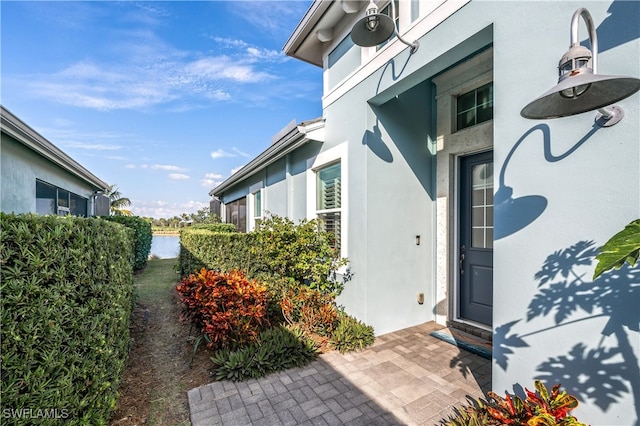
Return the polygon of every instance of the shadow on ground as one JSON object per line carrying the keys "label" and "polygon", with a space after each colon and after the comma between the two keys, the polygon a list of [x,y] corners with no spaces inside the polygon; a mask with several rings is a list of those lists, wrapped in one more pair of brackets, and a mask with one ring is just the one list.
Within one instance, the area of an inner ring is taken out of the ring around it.
{"label": "shadow on ground", "polygon": [[306,367],[288,370],[261,379],[242,382],[216,382],[190,390],[188,394],[192,425],[232,425],[236,424],[269,425],[277,424],[290,425],[428,425],[436,424],[450,413],[452,407],[465,403],[467,395],[478,397],[491,387],[491,362],[431,336],[430,332],[441,327],[432,322],[378,337],[374,345],[363,352],[343,355],[336,352],[327,353]]}

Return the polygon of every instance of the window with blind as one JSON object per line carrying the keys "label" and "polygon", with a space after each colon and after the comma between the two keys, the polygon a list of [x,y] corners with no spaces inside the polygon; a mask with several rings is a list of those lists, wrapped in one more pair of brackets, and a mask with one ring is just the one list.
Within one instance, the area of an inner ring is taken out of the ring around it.
{"label": "window with blind", "polygon": [[316,212],[322,229],[335,237],[334,246],[339,249],[341,240],[341,167],[340,163],[336,163],[317,170],[317,203]]}

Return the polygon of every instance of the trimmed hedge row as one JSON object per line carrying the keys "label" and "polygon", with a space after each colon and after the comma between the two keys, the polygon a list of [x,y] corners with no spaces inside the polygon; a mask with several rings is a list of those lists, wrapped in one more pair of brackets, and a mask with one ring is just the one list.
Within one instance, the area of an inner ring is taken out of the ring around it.
{"label": "trimmed hedge row", "polygon": [[234,224],[228,223],[210,223],[208,224],[195,224],[190,227],[192,229],[206,229],[213,232],[226,232],[233,233],[238,232]]}
{"label": "trimmed hedge row", "polygon": [[219,271],[230,271],[235,269],[250,270],[250,254],[249,249],[253,235],[235,232],[216,232],[206,229],[196,229],[185,229],[180,232],[180,244],[179,265],[182,278],[203,268]]}
{"label": "trimmed hedge row", "polygon": [[137,216],[103,216],[102,219],[118,223],[123,225],[133,230],[134,236],[133,244],[134,262],[134,271],[140,271],[146,266],[151,248],[152,238],[152,233],[151,224],[142,218]]}
{"label": "trimmed hedge row", "polygon": [[3,424],[56,424],[63,420],[69,424],[107,424],[116,404],[120,384],[128,352],[130,315],[132,306],[133,273],[132,230],[101,219],[28,215],[9,215],[1,213],[2,238],[0,242],[1,302],[1,369]]}
{"label": "trimmed hedge row", "polygon": [[183,278],[203,268],[225,272],[237,269],[246,271],[248,277],[271,281],[282,279],[313,288],[335,297],[342,291],[344,283],[336,279],[335,272],[339,267],[346,264],[346,259],[339,258],[339,252],[332,248],[330,234],[320,231],[318,222],[314,220],[303,220],[296,224],[290,219],[277,216],[273,216],[265,220],[253,231],[249,233],[214,232],[207,229],[183,229],[180,235],[180,273]]}

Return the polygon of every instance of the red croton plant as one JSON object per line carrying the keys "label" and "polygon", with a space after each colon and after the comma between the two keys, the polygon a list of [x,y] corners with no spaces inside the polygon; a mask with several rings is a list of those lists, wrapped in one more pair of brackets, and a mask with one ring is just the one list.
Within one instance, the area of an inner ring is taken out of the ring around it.
{"label": "red croton plant", "polygon": [[465,406],[454,409],[454,414],[441,422],[442,425],[451,426],[510,425],[550,426],[555,425],[565,425],[586,426],[568,413],[578,407],[578,400],[573,396],[568,394],[564,391],[560,392],[560,385],[554,385],[550,393],[541,381],[537,380],[535,384],[536,393],[525,388],[526,400],[508,394],[503,398],[494,392],[488,392],[486,400],[481,398]]}
{"label": "red croton plant", "polygon": [[221,273],[203,268],[198,272],[190,275],[182,280],[176,288],[181,297],[181,301],[183,305],[183,319],[189,320],[203,333],[207,336],[208,346],[214,348],[233,348],[256,340],[259,333],[269,326],[269,321],[267,315],[267,292],[266,287],[253,280],[247,280],[244,273],[236,270],[225,273]]}

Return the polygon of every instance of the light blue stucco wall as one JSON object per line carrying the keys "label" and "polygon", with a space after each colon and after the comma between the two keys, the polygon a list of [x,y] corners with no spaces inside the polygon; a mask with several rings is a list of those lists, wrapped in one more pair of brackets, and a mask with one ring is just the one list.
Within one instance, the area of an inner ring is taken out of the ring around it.
{"label": "light blue stucco wall", "polygon": [[[625,109],[626,118],[614,127],[596,130],[592,126],[596,111],[562,119],[531,121],[519,117],[519,109],[555,85],[557,61],[569,46],[569,25],[572,14],[578,7],[587,7],[593,16],[600,42],[599,73],[640,76],[640,8],[638,2],[555,2],[497,3],[501,9],[494,26],[495,50],[494,64],[496,117],[494,123],[496,164],[504,168],[504,184],[512,187],[514,199],[546,200],[546,208],[532,223],[495,242],[494,273],[494,346],[493,389],[499,391],[512,390],[515,383],[524,386],[536,377],[561,383],[582,400],[577,414],[582,421],[594,425],[637,425],[640,411],[640,375],[639,294],[640,270],[626,270],[624,274],[612,274],[592,285],[593,250],[632,220],[640,217],[640,115],[638,94],[617,104]],[[505,209],[501,213],[496,206],[496,234],[501,223],[504,234],[517,227],[512,222],[532,212]],[[580,30],[581,39],[588,37],[582,20]]]}
{"label": "light blue stucco wall", "polygon": [[[324,107],[325,139],[319,155],[346,144],[348,189],[343,204],[351,278],[339,300],[349,313],[374,326],[377,335],[434,319],[436,283],[436,218],[434,189],[438,172],[434,160],[437,137],[435,95],[431,78],[492,45],[493,49],[494,105],[494,187],[501,195],[507,186],[513,190],[511,201],[495,207],[493,347],[493,389],[497,392],[520,392],[538,378],[550,385],[560,383],[580,400],[577,418],[591,425],[637,425],[640,408],[639,268],[627,269],[592,283],[593,259],[598,246],[640,214],[640,94],[619,102],[627,116],[613,128],[594,129],[595,111],[561,119],[533,121],[519,117],[522,107],[556,84],[558,60],[569,46],[570,19],[577,8],[587,6],[593,17],[600,41],[599,73],[640,76],[640,3],[627,1],[545,2],[472,1],[424,36],[417,52],[410,56],[407,48],[348,92]],[[303,165],[314,156],[302,155],[296,160],[288,159],[282,167],[300,171],[270,181],[269,203],[276,203],[284,214],[305,217],[306,179]],[[425,304],[419,305],[415,297],[424,292]],[[581,39],[586,39],[586,30],[580,22]],[[421,236],[421,244],[416,246],[415,235]]]}
{"label": "light blue stucco wall", "polygon": [[[372,325],[379,334],[421,323],[433,319],[434,231],[434,160],[429,148],[429,134],[432,127],[433,94],[430,83],[426,82],[406,93],[400,93],[381,106],[371,106],[362,100],[364,96],[375,94],[376,82],[372,81],[359,86],[325,110],[327,129],[326,150],[344,141],[348,141],[349,181],[348,200],[342,205],[348,210],[347,223],[343,227],[348,234],[348,257],[352,279],[346,286],[340,300],[351,314]],[[421,292],[425,298],[425,304],[418,304],[417,298]],[[419,234],[420,246],[415,242]]]}
{"label": "light blue stucco wall", "polygon": [[[435,201],[435,150],[436,126],[435,91],[429,79],[453,65],[490,45],[492,41],[491,19],[476,19],[466,23],[466,12],[461,21],[436,27],[415,54],[409,56],[408,48],[325,109],[326,125],[325,150],[346,141],[349,145],[348,255],[353,278],[347,285],[340,299],[350,313],[373,326],[378,335],[435,319],[436,222]],[[417,304],[418,294],[424,294],[424,304]],[[420,235],[421,245],[416,245],[416,235]]]}
{"label": "light blue stucco wall", "polygon": [[0,210],[9,213],[23,213],[36,212],[36,179],[40,180],[72,192],[88,199],[88,212],[91,213],[92,209],[91,201],[93,193],[96,189],[52,163],[7,135],[3,133],[1,137],[0,154]]}
{"label": "light blue stucco wall", "polygon": [[[349,312],[375,326],[378,334],[433,319],[434,253],[433,165],[424,139],[434,133],[429,78],[492,42],[494,51],[494,135],[495,187],[498,191],[501,183],[513,189],[512,209],[496,205],[495,222],[497,236],[494,248],[494,344],[493,389],[500,392],[532,388],[534,379],[543,378],[549,385],[560,383],[582,402],[576,413],[582,421],[595,425],[636,424],[640,410],[640,335],[638,331],[640,269],[627,270],[591,284],[595,249],[640,214],[640,123],[639,94],[620,102],[627,117],[613,128],[593,129],[594,112],[556,120],[533,121],[520,118],[521,108],[557,83],[557,62],[569,46],[569,27],[572,14],[579,7],[588,6],[596,24],[600,42],[599,73],[640,76],[639,8],[637,2],[501,2],[473,1],[420,39],[421,47],[410,59],[406,48],[399,56],[324,109],[327,124],[325,149],[347,141],[349,145],[349,257],[353,275],[340,300]],[[416,305],[415,294],[425,291],[426,305]],[[424,246],[415,246],[414,237],[420,233]],[[586,30],[581,22],[581,38],[586,39]]]}
{"label": "light blue stucco wall", "polygon": [[[266,167],[258,170],[250,176],[240,181],[224,192],[221,200],[225,203],[229,203],[250,194],[251,190],[259,187],[263,187],[263,208],[267,214],[288,217],[295,222],[307,218],[307,163],[312,161],[321,149],[322,143],[317,141],[309,141]],[[251,216],[254,212],[249,212]]]}

